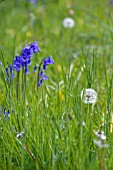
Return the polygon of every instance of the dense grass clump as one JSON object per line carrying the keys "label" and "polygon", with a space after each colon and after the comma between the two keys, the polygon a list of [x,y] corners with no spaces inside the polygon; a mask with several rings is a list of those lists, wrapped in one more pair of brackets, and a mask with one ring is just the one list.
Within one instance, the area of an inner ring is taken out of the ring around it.
{"label": "dense grass clump", "polygon": [[58,170],[113,170],[113,47],[113,5],[112,1],[103,0],[103,2],[96,0],[75,0],[65,0],[67,1],[59,0],[14,0],[0,0],[0,33],[1,37],[0,44],[0,170],[19,170],[23,169],[28,170]]}

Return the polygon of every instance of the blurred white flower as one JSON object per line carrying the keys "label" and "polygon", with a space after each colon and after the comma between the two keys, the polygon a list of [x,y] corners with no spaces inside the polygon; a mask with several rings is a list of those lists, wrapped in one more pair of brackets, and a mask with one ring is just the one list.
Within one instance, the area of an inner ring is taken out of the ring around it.
{"label": "blurred white flower", "polygon": [[96,146],[97,144],[97,147],[102,148],[106,148],[110,145],[106,144],[105,145],[106,136],[104,135],[104,131],[95,131],[94,129],[94,134],[99,138],[101,139],[99,140],[94,139],[93,141]]}
{"label": "blurred white flower", "polygon": [[82,124],[85,128],[86,126],[86,124],[83,120]]}
{"label": "blurred white flower", "polygon": [[104,140],[102,141],[106,140],[106,136],[104,135],[104,131],[94,131],[94,134],[102,140]]}
{"label": "blurred white flower", "polygon": [[65,18],[63,21],[63,26],[67,28],[71,28],[75,26],[75,21],[71,18]]}
{"label": "blurred white flower", "polygon": [[86,89],[81,91],[81,99],[83,99],[84,103],[88,104],[91,103],[89,104],[93,103],[96,103],[97,99],[97,92],[94,90],[90,88]]}
{"label": "blurred white flower", "polygon": [[108,144],[104,144],[102,140],[95,140],[97,139],[93,140],[94,143],[97,147],[102,148],[106,148],[110,146]]}
{"label": "blurred white flower", "polygon": [[0,65],[1,67],[2,63],[0,60]]}
{"label": "blurred white flower", "polygon": [[17,136],[15,137],[20,138],[23,136],[24,132],[22,131],[23,132],[18,133],[20,132],[17,132]]}

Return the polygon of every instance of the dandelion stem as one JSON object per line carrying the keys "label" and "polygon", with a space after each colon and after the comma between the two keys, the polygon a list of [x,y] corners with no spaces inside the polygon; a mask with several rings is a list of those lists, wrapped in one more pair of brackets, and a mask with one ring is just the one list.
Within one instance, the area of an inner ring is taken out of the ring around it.
{"label": "dandelion stem", "polygon": [[[105,169],[104,166],[105,168],[104,164],[105,166],[104,161],[104,148],[99,148],[98,150],[98,154],[99,168],[100,170],[104,170]],[[104,145],[104,140],[102,140],[102,144]]]}
{"label": "dandelion stem", "polygon": [[38,170],[38,166],[35,156],[33,154],[25,144],[24,145],[27,151],[31,157],[33,159],[36,170]]}
{"label": "dandelion stem", "polygon": [[25,103],[26,93],[26,74],[24,69],[23,68],[22,75],[22,97]]}

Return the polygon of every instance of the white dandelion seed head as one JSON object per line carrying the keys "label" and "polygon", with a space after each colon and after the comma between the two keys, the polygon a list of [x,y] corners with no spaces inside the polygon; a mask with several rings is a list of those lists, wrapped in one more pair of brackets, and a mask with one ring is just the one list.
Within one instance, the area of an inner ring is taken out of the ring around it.
{"label": "white dandelion seed head", "polygon": [[110,146],[107,144],[105,144],[101,141],[103,140],[95,140],[97,139],[93,140],[94,143],[97,147],[102,148],[106,148]]}
{"label": "white dandelion seed head", "polygon": [[104,131],[94,131],[94,134],[102,140],[104,140],[102,141],[106,140],[106,136],[104,135]]}
{"label": "white dandelion seed head", "polygon": [[86,89],[81,91],[81,99],[83,99],[83,102],[87,104],[91,104],[96,103],[97,99],[97,92],[94,90],[90,88]]}
{"label": "white dandelion seed head", "polygon": [[65,18],[63,21],[63,26],[67,28],[71,28],[75,26],[75,22],[74,19],[70,18]]}
{"label": "white dandelion seed head", "polygon": [[103,134],[101,134],[100,137],[101,140],[106,140],[106,136]]}

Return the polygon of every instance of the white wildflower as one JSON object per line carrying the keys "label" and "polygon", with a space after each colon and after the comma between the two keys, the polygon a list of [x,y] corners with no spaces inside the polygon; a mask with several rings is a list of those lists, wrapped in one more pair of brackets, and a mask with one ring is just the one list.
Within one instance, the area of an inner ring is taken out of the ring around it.
{"label": "white wildflower", "polygon": [[65,18],[63,21],[63,26],[67,28],[71,28],[75,26],[75,21],[71,18]]}
{"label": "white wildflower", "polygon": [[104,135],[104,131],[94,131],[94,134],[102,140],[104,140],[102,141],[106,140],[106,136]]}
{"label": "white wildflower", "polygon": [[90,88],[86,89],[83,91],[82,89],[81,94],[81,98],[83,99],[84,103],[88,104],[91,103],[89,104],[93,103],[96,103],[97,99],[97,92],[94,90]]}
{"label": "white wildflower", "polygon": [[96,139],[94,140],[93,141],[96,146],[97,144],[97,147],[102,148],[106,148],[110,145],[106,144],[105,145],[106,136],[104,135],[104,131],[94,131],[94,134],[99,138],[101,139],[97,140]]}
{"label": "white wildflower", "polygon": [[83,120],[82,124],[85,128],[86,126],[86,124]]}
{"label": "white wildflower", "polygon": [[23,132],[18,133],[20,132],[17,132],[17,136],[15,137],[20,138],[23,136],[24,132],[22,131]]}
{"label": "white wildflower", "polygon": [[102,140],[95,140],[97,139],[93,140],[94,144],[98,147],[101,148],[105,148],[109,147],[109,145],[104,143]]}

